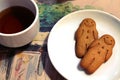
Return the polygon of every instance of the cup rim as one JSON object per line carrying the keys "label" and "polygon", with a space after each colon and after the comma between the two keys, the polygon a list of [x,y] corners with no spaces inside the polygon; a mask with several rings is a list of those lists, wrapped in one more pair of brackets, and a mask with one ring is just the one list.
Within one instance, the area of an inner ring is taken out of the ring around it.
{"label": "cup rim", "polygon": [[0,36],[15,36],[20,35],[26,32],[32,28],[37,21],[39,17],[39,10],[37,5],[35,1],[34,0],[30,0],[33,4],[35,8],[36,12],[35,14],[35,18],[30,26],[23,30],[19,32],[9,34],[3,33],[0,32]]}

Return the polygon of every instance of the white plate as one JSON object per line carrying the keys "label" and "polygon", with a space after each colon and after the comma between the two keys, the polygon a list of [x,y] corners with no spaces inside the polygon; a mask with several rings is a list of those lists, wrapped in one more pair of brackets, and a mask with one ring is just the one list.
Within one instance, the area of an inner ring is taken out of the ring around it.
{"label": "white plate", "polygon": [[[113,16],[110,14],[102,11],[94,10],[81,10],[69,14],[57,22],[51,31],[48,40],[48,50],[50,59],[52,63],[58,72],[67,79],[70,80],[118,80],[120,76],[120,20],[114,16]],[[103,35],[104,34],[108,34],[112,35],[115,39],[115,45],[113,49],[113,53],[111,57],[106,63],[102,64],[96,72],[90,75],[87,75],[82,69],[81,71],[79,65],[80,59],[77,58],[75,54],[75,45],[74,34],[82,20],[85,18],[89,18],[87,17],[94,19],[96,23],[96,26],[99,33],[99,37]]]}

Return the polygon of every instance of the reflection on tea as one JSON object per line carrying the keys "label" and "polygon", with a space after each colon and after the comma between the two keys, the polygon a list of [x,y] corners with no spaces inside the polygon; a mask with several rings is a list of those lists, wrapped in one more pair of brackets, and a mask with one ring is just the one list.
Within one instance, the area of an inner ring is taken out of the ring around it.
{"label": "reflection on tea", "polygon": [[10,34],[19,32],[25,29],[30,26],[33,21],[34,21],[35,17],[33,13],[28,9],[24,7],[16,6],[12,7],[11,7],[4,10],[0,12],[0,33]]}

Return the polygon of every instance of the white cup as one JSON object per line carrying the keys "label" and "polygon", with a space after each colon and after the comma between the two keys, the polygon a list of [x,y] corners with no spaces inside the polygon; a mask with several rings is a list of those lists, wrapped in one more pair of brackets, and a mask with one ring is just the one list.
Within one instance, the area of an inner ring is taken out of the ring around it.
{"label": "white cup", "polygon": [[31,11],[32,11],[35,16],[35,18],[30,26],[29,25],[26,29],[19,32],[10,34],[0,33],[0,44],[5,46],[8,47],[15,47],[13,48],[18,47],[20,47],[25,45],[31,42],[34,38],[38,32],[40,27],[39,18],[39,13],[37,5],[34,0],[0,0],[0,12],[5,9],[13,6],[21,6],[27,8]]}

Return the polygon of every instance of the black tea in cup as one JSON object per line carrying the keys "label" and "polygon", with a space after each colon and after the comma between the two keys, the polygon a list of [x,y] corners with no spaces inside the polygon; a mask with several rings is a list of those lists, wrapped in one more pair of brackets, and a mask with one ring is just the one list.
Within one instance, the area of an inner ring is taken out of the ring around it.
{"label": "black tea in cup", "polygon": [[10,34],[19,32],[25,29],[31,25],[35,18],[35,15],[32,13],[33,12],[28,9],[24,7],[17,6],[13,6],[13,7],[8,8],[0,12],[0,33]]}

